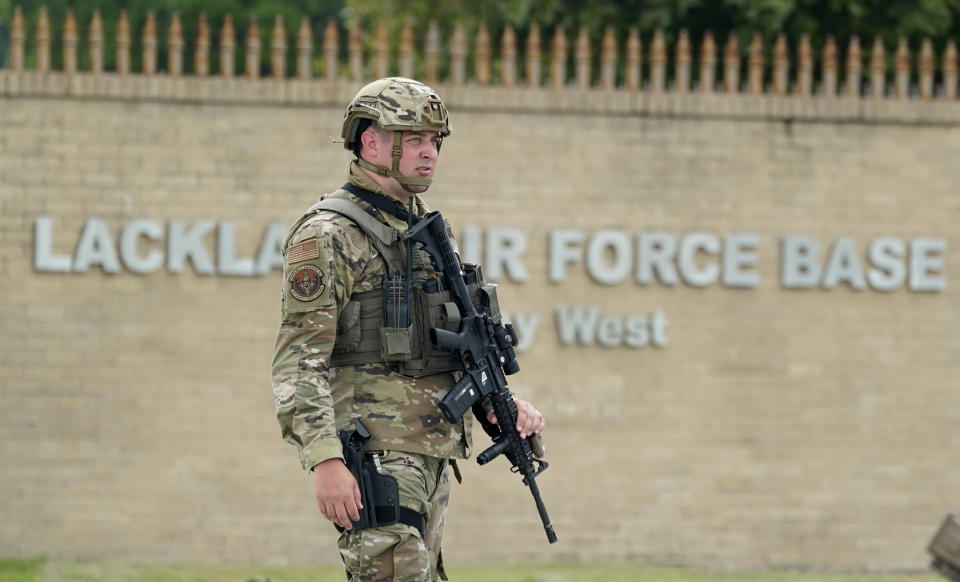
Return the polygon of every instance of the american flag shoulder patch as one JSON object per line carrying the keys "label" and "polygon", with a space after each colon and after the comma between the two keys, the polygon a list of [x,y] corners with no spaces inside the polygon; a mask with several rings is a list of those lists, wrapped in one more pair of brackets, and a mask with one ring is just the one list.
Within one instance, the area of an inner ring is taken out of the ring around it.
{"label": "american flag shoulder patch", "polygon": [[290,248],[287,252],[287,262],[292,263],[296,263],[319,257],[319,250],[318,241],[316,239],[304,242]]}

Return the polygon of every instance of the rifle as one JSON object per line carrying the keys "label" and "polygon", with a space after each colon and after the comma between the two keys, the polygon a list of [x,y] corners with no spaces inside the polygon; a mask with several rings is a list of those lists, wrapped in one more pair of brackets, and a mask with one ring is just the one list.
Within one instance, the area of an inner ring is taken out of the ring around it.
{"label": "rifle", "polygon": [[[495,443],[477,456],[478,463],[483,466],[501,454],[505,455],[512,465],[511,471],[520,473],[533,496],[549,542],[555,543],[557,538],[534,478],[547,469],[548,463],[534,456],[531,441],[536,435],[521,439],[516,429],[517,408],[504,376],[520,371],[514,349],[518,342],[512,325],[495,322],[489,314],[478,312],[469,293],[462,269],[446,231],[445,223],[439,212],[430,212],[407,230],[406,240],[420,243],[428,253],[437,272],[444,274],[453,299],[460,311],[461,320],[458,332],[435,328],[429,331],[432,347],[458,353],[463,365],[463,376],[441,400],[439,407],[448,421],[457,422],[471,408]],[[488,397],[497,421],[496,426],[488,421],[480,402]]]}

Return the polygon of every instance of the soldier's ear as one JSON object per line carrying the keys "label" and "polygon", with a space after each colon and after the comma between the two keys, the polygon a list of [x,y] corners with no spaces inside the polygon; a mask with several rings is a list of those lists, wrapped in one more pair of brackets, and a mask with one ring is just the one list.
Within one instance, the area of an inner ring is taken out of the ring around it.
{"label": "soldier's ear", "polygon": [[360,136],[360,141],[362,145],[362,152],[367,153],[369,157],[376,159],[383,146],[382,146],[380,138],[377,132],[371,128],[362,132]]}

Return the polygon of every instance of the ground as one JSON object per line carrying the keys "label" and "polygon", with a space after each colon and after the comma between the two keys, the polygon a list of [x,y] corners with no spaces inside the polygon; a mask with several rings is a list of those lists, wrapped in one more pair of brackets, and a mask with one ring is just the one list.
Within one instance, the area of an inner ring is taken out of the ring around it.
{"label": "ground", "polygon": [[[135,564],[101,560],[75,561],[35,558],[0,560],[0,581],[5,582],[311,582],[342,581],[343,571],[338,566],[288,566],[165,564]],[[721,572],[633,565],[533,565],[461,566],[448,568],[451,582],[588,582],[592,581],[617,582],[916,582],[943,582],[941,578],[930,572],[898,574],[855,574],[792,572]]]}

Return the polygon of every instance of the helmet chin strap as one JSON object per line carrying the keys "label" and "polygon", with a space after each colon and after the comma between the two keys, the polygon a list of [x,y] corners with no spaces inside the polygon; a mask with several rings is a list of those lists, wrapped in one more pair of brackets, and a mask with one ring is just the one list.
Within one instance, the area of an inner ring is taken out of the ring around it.
{"label": "helmet chin strap", "polygon": [[411,186],[422,186],[428,188],[432,183],[432,178],[424,177],[411,177],[403,175],[399,170],[400,160],[402,153],[402,132],[398,131],[393,131],[394,137],[392,152],[393,169],[389,169],[383,166],[377,165],[367,161],[362,158],[358,158],[358,165],[381,176],[394,178],[405,190],[411,193],[416,193]]}

